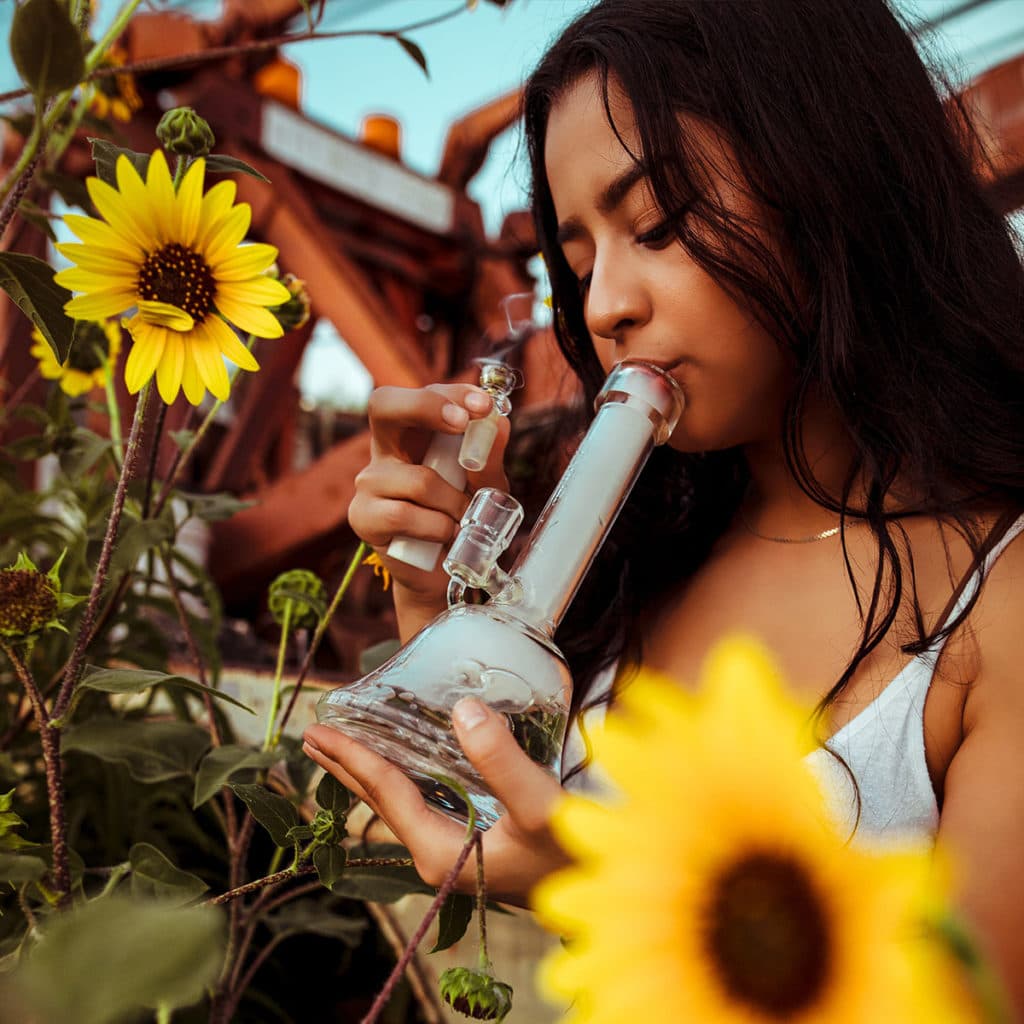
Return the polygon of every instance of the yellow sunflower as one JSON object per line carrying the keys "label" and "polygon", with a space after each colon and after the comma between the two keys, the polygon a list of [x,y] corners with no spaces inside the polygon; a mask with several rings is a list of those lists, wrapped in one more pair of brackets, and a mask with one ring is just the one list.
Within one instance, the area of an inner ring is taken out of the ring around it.
{"label": "yellow sunflower", "polygon": [[382,578],[382,589],[387,592],[391,582],[391,574],[388,568],[384,564],[379,554],[373,552],[362,561],[361,565],[372,567],[374,576]]}
{"label": "yellow sunflower", "polygon": [[95,388],[104,388],[106,383],[105,373],[101,354],[105,356],[111,369],[116,366],[119,357],[121,344],[121,329],[116,320],[108,320],[101,323],[87,322],[65,364],[58,363],[52,349],[38,330],[33,328],[30,352],[37,360],[40,373],[45,379],[58,381],[61,390],[71,397],[87,394]]}
{"label": "yellow sunflower", "polygon": [[[91,87],[92,93],[89,99],[89,110],[97,117],[103,119],[109,115],[122,122],[130,121],[132,114],[142,106],[142,101],[136,88],[134,77],[129,73],[118,73],[111,75],[102,76],[94,80]],[[120,67],[125,64],[127,55],[123,48],[115,45],[108,49],[99,66],[110,68]]]}
{"label": "yellow sunflower", "polygon": [[807,710],[790,702],[766,656],[752,643],[735,639],[721,645],[707,661],[701,691],[691,696],[669,681],[642,671],[594,738],[595,764],[606,773],[615,794],[607,804],[567,795],[556,808],[552,828],[576,863],[542,881],[532,896],[540,921],[569,940],[542,964],[540,984],[553,999],[574,1001],[567,1018],[576,1024],[691,1021],[706,1024],[858,1024],[879,1019],[926,1024],[975,1020],[947,953],[926,936],[924,921],[943,902],[929,852],[875,853],[847,845],[828,820],[823,795],[801,760],[810,745]]}
{"label": "yellow sunflower", "polygon": [[158,149],[150,158],[145,182],[123,154],[116,163],[117,189],[94,177],[86,180],[90,196],[103,220],[69,213],[63,220],[82,242],[57,245],[60,252],[77,265],[54,276],[60,285],[80,293],[64,306],[69,317],[99,319],[137,309],[124,323],[134,341],[126,363],[125,378],[129,392],[136,393],[155,375],[160,396],[169,405],[183,388],[188,401],[198,406],[207,389],[218,399],[227,400],[230,387],[224,356],[244,370],[258,370],[258,364],[229,324],[260,338],[280,337],[284,330],[268,308],[289,301],[288,288],[262,273],[276,259],[277,249],[267,244],[240,245],[250,225],[251,210],[247,203],[234,205],[236,183],[226,179],[203,194],[205,162],[199,158],[187,169],[176,192],[164,155]]}

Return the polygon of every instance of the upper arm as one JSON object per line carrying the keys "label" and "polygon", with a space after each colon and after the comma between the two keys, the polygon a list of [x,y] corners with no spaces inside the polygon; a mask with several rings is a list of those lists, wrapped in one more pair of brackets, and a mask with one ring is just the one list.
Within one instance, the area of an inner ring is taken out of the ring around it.
{"label": "upper arm", "polygon": [[953,858],[957,901],[1003,981],[1018,1019],[1024,1020],[1024,862],[1024,631],[1024,543],[1013,543],[995,565],[971,618],[977,637],[981,661],[964,706],[963,739],[948,769],[939,838]]}

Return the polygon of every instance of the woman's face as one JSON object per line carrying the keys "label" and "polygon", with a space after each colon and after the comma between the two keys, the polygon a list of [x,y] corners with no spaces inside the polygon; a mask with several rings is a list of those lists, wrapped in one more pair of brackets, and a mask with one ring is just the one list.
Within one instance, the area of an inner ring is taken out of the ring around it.
{"label": "woman's face", "polygon": [[[545,167],[559,226],[559,238],[566,261],[580,282],[585,319],[597,354],[606,372],[624,358],[642,358],[670,369],[686,396],[686,408],[669,443],[681,451],[705,451],[767,441],[777,442],[793,375],[792,364],[766,330],[701,268],[665,226],[646,179],[608,122],[596,75],[582,77],[551,109],[545,142]],[[617,89],[610,87],[611,107],[619,133],[631,152],[640,154],[641,148],[631,108]],[[749,217],[753,208],[730,182],[731,173],[713,182],[725,206]],[[715,166],[732,159],[721,142],[705,133],[700,145],[716,147]]]}

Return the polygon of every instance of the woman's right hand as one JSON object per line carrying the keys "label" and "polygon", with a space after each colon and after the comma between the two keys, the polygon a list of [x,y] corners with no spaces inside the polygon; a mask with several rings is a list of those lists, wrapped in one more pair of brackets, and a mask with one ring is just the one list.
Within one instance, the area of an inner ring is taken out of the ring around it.
{"label": "woman's right hand", "polygon": [[467,473],[467,493],[456,489],[433,470],[419,464],[434,433],[461,434],[470,420],[486,416],[493,406],[489,394],[470,384],[439,384],[420,389],[381,387],[372,392],[368,408],[371,437],[371,461],[355,478],[355,495],[349,507],[349,521],[356,534],[379,554],[395,582],[395,599],[403,641],[444,607],[448,579],[439,561],[433,572],[427,572],[386,556],[386,549],[394,537],[406,537],[437,542],[447,547],[453,540],[472,493],[480,487],[507,488],[502,462],[510,426],[506,418],[499,419],[499,431],[486,466],[478,473]]}

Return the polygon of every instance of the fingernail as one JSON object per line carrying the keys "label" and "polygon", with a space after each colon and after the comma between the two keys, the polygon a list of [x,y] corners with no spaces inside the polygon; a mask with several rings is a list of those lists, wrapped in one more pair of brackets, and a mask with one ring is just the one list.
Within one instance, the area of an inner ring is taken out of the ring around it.
{"label": "fingernail", "polygon": [[466,395],[465,402],[466,406],[473,411],[484,412],[489,410],[492,405],[492,399],[488,396],[479,392],[471,392]]}
{"label": "fingernail", "polygon": [[453,718],[459,727],[468,731],[482,724],[488,718],[488,708],[477,698],[467,697],[459,700],[454,707],[452,712]]}
{"label": "fingernail", "polygon": [[304,735],[303,740],[304,745],[312,750],[317,752],[321,752],[319,747],[315,741],[308,736]]}
{"label": "fingernail", "polygon": [[468,421],[468,415],[465,409],[452,403],[447,403],[442,409],[441,415],[443,420],[447,423],[456,427],[464,427]]}

